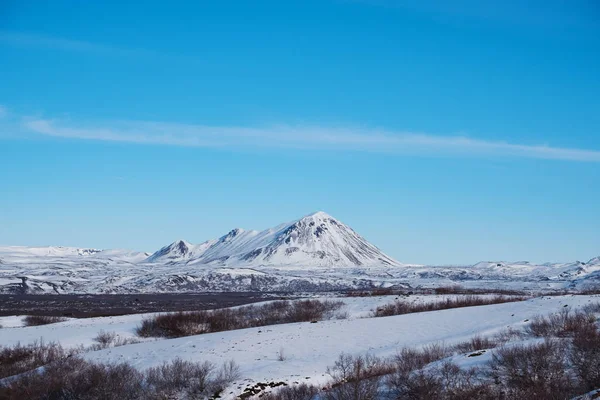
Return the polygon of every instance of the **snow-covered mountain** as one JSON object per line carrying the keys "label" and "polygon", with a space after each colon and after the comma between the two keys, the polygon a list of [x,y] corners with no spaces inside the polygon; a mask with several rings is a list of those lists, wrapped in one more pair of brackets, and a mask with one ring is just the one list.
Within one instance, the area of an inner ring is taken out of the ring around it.
{"label": "snow-covered mountain", "polygon": [[235,229],[218,238],[195,245],[180,239],[151,254],[125,250],[103,250],[67,247],[0,247],[0,293],[116,293],[226,291],[293,291],[355,289],[382,287],[433,287],[455,285],[474,288],[539,289],[600,288],[600,256],[584,262],[534,264],[525,261],[517,262],[492,261],[466,266],[426,266],[401,264],[383,253],[346,225],[323,212],[318,212],[290,222],[262,231]]}
{"label": "snow-covered mountain", "polygon": [[232,266],[282,266],[327,267],[401,266],[401,264],[385,254],[346,225],[324,212],[317,212],[299,219],[261,232],[252,230],[248,231],[237,228],[216,240],[208,241],[195,246],[183,240],[179,240],[158,250],[148,258],[146,262],[178,262]]}

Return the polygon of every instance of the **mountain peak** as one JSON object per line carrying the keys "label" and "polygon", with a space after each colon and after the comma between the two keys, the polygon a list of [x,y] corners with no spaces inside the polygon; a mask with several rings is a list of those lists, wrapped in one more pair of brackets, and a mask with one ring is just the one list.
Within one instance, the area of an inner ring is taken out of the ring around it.
{"label": "mountain peak", "polygon": [[172,243],[160,249],[147,258],[147,261],[152,262],[164,260],[177,260],[185,257],[189,254],[192,248],[192,244],[182,239],[178,239]]}
{"label": "mountain peak", "polygon": [[302,219],[309,218],[317,218],[319,219],[334,218],[330,216],[330,215],[323,211],[318,211],[311,213],[302,218]]}
{"label": "mountain peak", "polygon": [[161,249],[148,258],[148,262],[164,261],[203,264],[218,264],[231,266],[254,265],[266,266],[264,265],[279,266],[296,265],[304,267],[348,267],[393,266],[401,265],[395,260],[384,254],[376,247],[368,242],[349,227],[323,211],[317,211],[289,223],[279,225],[273,228],[262,231],[248,231],[238,228],[234,229],[217,239],[193,247],[186,242],[180,241]]}

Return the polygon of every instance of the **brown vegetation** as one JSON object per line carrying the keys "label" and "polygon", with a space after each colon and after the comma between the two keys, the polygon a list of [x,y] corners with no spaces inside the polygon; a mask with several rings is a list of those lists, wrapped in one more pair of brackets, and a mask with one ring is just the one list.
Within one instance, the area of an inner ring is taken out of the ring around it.
{"label": "brown vegetation", "polygon": [[[328,371],[332,378],[332,383],[323,389],[312,386],[287,387],[265,396],[269,400],[313,400],[317,399],[336,400],[344,399],[363,400],[391,399],[402,400],[522,400],[550,400],[569,399],[589,392],[600,387],[600,330],[592,313],[600,311],[600,305],[594,303],[577,312],[564,311],[545,317],[540,317],[531,322],[525,333],[509,329],[491,338],[477,336],[466,342],[451,346],[432,344],[419,349],[404,348],[392,359],[382,359],[371,356],[358,356],[342,355]],[[478,357],[486,351],[493,351],[492,361],[478,369],[464,369],[444,359],[458,353]],[[544,342],[526,343],[506,343],[516,339],[521,339],[527,334],[531,337],[544,337]]]}
{"label": "brown vegetation", "polygon": [[216,398],[228,384],[237,379],[239,374],[237,366],[230,362],[217,370],[213,364],[188,362],[177,359],[141,373],[128,363],[114,364],[94,364],[77,357],[70,357],[60,361],[49,364],[42,370],[35,370],[18,376],[13,379],[0,382],[0,398],[8,400],[17,400],[28,399],[32,400],[51,399],[61,400],[76,399],[80,400],[113,399],[138,400],[148,399],[153,400],[176,399],[199,399]]}
{"label": "brown vegetation", "polygon": [[163,314],[143,320],[135,332],[142,337],[166,337],[173,338],[215,332],[287,323],[317,321],[333,317],[333,312],[342,306],[342,302],[311,300],[303,300],[299,301],[277,301],[260,305],[252,305],[231,309],[221,309],[208,311],[183,312]]}
{"label": "brown vegetation", "polygon": [[63,359],[70,355],[74,354],[74,351],[67,351],[61,345],[54,343],[35,342],[25,346],[18,344],[12,347],[6,347],[0,348],[0,379],[11,376],[23,373],[53,362],[59,360]]}
{"label": "brown vegetation", "polygon": [[23,320],[25,326],[37,326],[51,324],[66,321],[66,318],[62,317],[55,316],[41,315],[27,315]]}
{"label": "brown vegetation", "polygon": [[527,345],[514,345],[501,348],[494,353],[493,360],[491,364],[492,374],[504,397],[510,399],[549,400],[570,398],[577,394],[576,390],[577,384],[570,375],[566,364],[568,348],[565,343],[552,339],[547,339],[543,343]]}
{"label": "brown vegetation", "polygon": [[379,307],[374,313],[374,317],[382,317],[405,314],[423,312],[442,310],[458,308],[497,304],[510,302],[523,301],[527,297],[515,296],[502,296],[504,295],[488,296],[465,295],[432,302],[410,302],[399,300]]}
{"label": "brown vegetation", "polygon": [[572,336],[579,330],[594,326],[596,319],[593,313],[585,310],[572,312],[567,307],[559,312],[546,316],[538,316],[532,319],[527,328],[527,332],[532,335],[538,337],[568,337]]}

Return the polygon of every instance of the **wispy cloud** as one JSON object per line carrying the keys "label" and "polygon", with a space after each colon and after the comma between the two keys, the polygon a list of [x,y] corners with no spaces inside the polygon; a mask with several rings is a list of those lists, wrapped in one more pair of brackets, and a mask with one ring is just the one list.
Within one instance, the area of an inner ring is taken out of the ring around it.
{"label": "wispy cloud", "polygon": [[85,41],[35,34],[4,31],[0,31],[0,43],[8,44],[13,46],[43,48],[65,51],[92,53],[117,56],[154,56],[159,54],[153,51],[142,49],[128,48]]}
{"label": "wispy cloud", "polygon": [[465,157],[478,156],[501,156],[585,162],[600,162],[600,150],[595,150],[533,145],[475,139],[464,136],[444,136],[366,128],[339,128],[308,126],[277,125],[257,128],[228,126],[213,126],[141,121],[123,121],[93,124],[61,120],[36,118],[24,120],[23,125],[29,131],[49,136],[76,139],[193,147],[260,148],[277,148],[348,151],[363,151],[405,154],[452,155]]}
{"label": "wispy cloud", "polygon": [[7,117],[9,113],[7,107],[0,105],[0,119]]}

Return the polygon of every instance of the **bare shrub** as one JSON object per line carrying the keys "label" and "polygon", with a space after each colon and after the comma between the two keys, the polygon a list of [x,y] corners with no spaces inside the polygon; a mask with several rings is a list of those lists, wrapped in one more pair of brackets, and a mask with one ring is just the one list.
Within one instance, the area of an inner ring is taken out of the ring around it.
{"label": "bare shrub", "polygon": [[390,387],[390,393],[395,399],[404,400],[411,400],[415,399],[424,400],[465,400],[469,399],[476,400],[496,399],[489,386],[486,382],[478,377],[478,371],[474,369],[464,370],[454,364],[449,362],[445,362],[439,366],[425,370],[419,370],[412,374],[408,375],[402,380]]}
{"label": "bare shrub", "polygon": [[425,303],[410,303],[405,301],[397,300],[393,303],[386,304],[376,309],[374,313],[374,317],[381,317],[431,311],[468,307],[497,304],[510,302],[523,301],[527,297],[515,296],[509,296],[499,295],[491,297],[483,297],[475,295],[466,295],[454,298],[450,298],[440,301]]}
{"label": "bare shrub", "polygon": [[335,363],[334,366],[327,369],[327,373],[332,377],[333,381],[330,389],[323,394],[324,398],[328,400],[343,400],[347,399],[362,400],[371,400],[376,399],[381,387],[383,376],[390,374],[393,370],[393,366],[377,357],[368,354],[364,356],[354,356],[347,354],[342,354]]}
{"label": "bare shrub", "polygon": [[582,307],[582,311],[588,313],[600,313],[600,302],[595,302],[585,305],[586,306]]}
{"label": "bare shrub", "polygon": [[143,395],[142,375],[132,367],[126,364],[108,365],[88,363],[77,357],[71,357],[58,362],[50,364],[40,371],[34,371],[20,375],[15,379],[3,381],[0,387],[0,398],[7,399],[77,399],[84,400],[117,398],[124,399],[142,399]]}
{"label": "bare shrub", "polygon": [[512,340],[521,338],[526,334],[521,330],[510,327],[508,327],[495,334],[493,340],[498,344],[504,344]]}
{"label": "bare shrub", "polygon": [[454,349],[462,353],[472,352],[474,351],[490,349],[497,347],[498,343],[494,340],[490,338],[486,337],[479,336],[475,336],[466,342],[460,343],[454,346]]}
{"label": "bare shrub", "polygon": [[536,337],[564,337],[571,336],[580,329],[586,329],[587,326],[594,325],[596,318],[592,313],[579,311],[571,312],[567,307],[559,312],[546,316],[535,316],[527,327],[527,332]]}
{"label": "bare shrub", "polygon": [[437,377],[439,383],[442,388],[440,399],[453,400],[457,400],[476,399],[480,400],[496,398],[490,389],[488,383],[479,377],[479,371],[473,368],[465,370],[450,362],[444,362],[440,367],[428,372]]}
{"label": "bare shrub", "polygon": [[63,317],[53,316],[41,315],[43,316],[37,315],[30,315],[23,318],[24,326],[37,326],[51,324],[66,321],[67,319]]}
{"label": "bare shrub", "polygon": [[208,362],[197,363],[176,359],[169,363],[165,363],[158,367],[151,368],[146,371],[146,383],[151,393],[158,393],[167,398],[180,397],[194,399],[217,395],[223,391],[228,384],[239,378],[239,367],[232,361],[225,363],[218,371],[213,364]]}
{"label": "bare shrub", "polygon": [[59,343],[44,343],[43,341],[37,342],[24,346],[19,344],[9,347],[0,348],[0,378],[16,375],[65,358],[75,352],[65,350]]}
{"label": "bare shrub", "polygon": [[91,346],[90,350],[94,351],[101,350],[111,347],[117,347],[132,344],[140,343],[139,339],[131,338],[125,338],[120,336],[114,332],[108,332],[101,330],[98,334],[93,340],[97,343]]}
{"label": "bare shrub", "polygon": [[580,386],[588,391],[595,389],[600,387],[600,333],[596,327],[588,325],[576,331],[573,338],[572,347],[569,356],[569,360],[580,382]]}
{"label": "bare shrub", "polygon": [[215,376],[211,385],[211,390],[215,393],[221,393],[225,389],[227,385],[239,379],[241,375],[239,366],[232,360],[224,363],[221,367],[217,372]]}
{"label": "bare shrub", "polygon": [[545,400],[570,398],[575,394],[573,381],[568,372],[566,361],[566,349],[564,344],[556,340],[547,340],[542,343],[527,345],[518,345],[501,348],[495,351],[491,364],[492,375],[496,382],[501,387],[504,394],[507,398],[514,399]]}
{"label": "bare shrub", "polygon": [[117,335],[116,339],[113,343],[113,347],[117,347],[127,345],[141,343],[141,341],[135,338],[131,337],[122,337]]}
{"label": "bare shrub", "polygon": [[143,319],[135,332],[142,337],[166,337],[173,338],[215,332],[286,323],[316,321],[333,318],[336,310],[343,306],[342,302],[310,300],[291,301],[278,301],[260,305],[253,305],[241,307],[234,309],[221,309],[209,311],[204,311],[169,313]]}
{"label": "bare shrub", "polygon": [[141,322],[140,326],[137,327],[136,332],[140,337],[181,337],[210,332],[207,325],[208,321],[208,311],[198,311],[196,312],[182,312],[161,314],[153,317],[144,318]]}
{"label": "bare shrub", "polygon": [[47,365],[42,369],[22,374],[12,379],[0,381],[0,398],[10,400],[34,399],[81,400],[110,399],[140,400],[153,399],[188,399],[207,398],[221,392],[238,374],[237,366],[232,362],[226,364],[216,373],[212,364],[187,362],[178,359],[141,373],[128,364],[97,364],[88,362],[76,357],[69,357]]}
{"label": "bare shrub", "polygon": [[414,372],[420,370],[429,364],[447,357],[451,354],[451,350],[439,343],[432,343],[420,349],[410,348],[404,348],[398,352],[392,361],[394,367],[392,373],[387,378],[388,385],[393,388],[396,393],[403,393],[406,383]]}
{"label": "bare shrub", "polygon": [[600,294],[600,285],[588,285],[587,287],[583,288],[580,292],[580,294],[587,295],[591,295]]}
{"label": "bare shrub", "polygon": [[163,393],[170,397],[174,396],[182,392],[188,396],[193,398],[208,393],[210,386],[210,376],[214,370],[214,365],[208,362],[202,363],[194,363],[177,359],[157,367],[151,368],[146,372],[147,376],[147,382],[154,392]]}
{"label": "bare shrub", "polygon": [[299,300],[291,303],[291,307],[288,313],[287,322],[305,322],[317,320],[322,320],[331,317],[331,313],[339,308],[343,305],[343,302],[335,302],[327,300],[323,301],[315,300]]}
{"label": "bare shrub", "polygon": [[101,348],[106,348],[111,346],[115,341],[117,337],[116,333],[112,332],[107,332],[103,330],[101,330],[98,334],[93,340],[96,341]]}
{"label": "bare shrub", "polygon": [[266,400],[311,400],[315,399],[317,395],[321,391],[317,387],[309,385],[303,383],[299,385],[293,386],[288,386],[271,393],[267,393],[262,396],[261,399]]}

